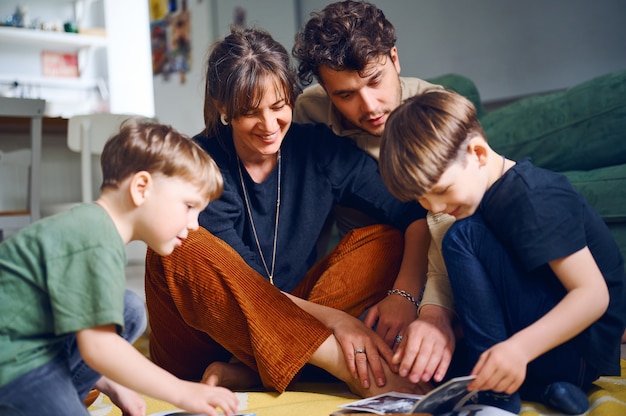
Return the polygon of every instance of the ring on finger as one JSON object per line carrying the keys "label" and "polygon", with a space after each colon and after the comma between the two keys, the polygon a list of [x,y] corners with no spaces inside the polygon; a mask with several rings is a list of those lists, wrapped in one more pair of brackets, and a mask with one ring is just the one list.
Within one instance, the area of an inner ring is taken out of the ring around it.
{"label": "ring on finger", "polygon": [[355,351],[356,354],[363,353],[365,353],[365,350],[361,348],[357,348]]}
{"label": "ring on finger", "polygon": [[395,343],[398,344],[402,341],[403,337],[402,335],[397,335],[395,338]]}

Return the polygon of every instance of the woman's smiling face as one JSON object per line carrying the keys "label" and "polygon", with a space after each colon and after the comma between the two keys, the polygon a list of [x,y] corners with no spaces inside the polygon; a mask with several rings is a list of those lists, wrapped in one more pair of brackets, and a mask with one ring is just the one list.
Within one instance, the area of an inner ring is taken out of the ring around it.
{"label": "woman's smiling face", "polygon": [[278,81],[267,76],[259,87],[259,95],[261,99],[256,107],[232,120],[233,138],[241,157],[243,158],[273,155],[277,153],[291,124],[292,118],[292,107],[288,104]]}

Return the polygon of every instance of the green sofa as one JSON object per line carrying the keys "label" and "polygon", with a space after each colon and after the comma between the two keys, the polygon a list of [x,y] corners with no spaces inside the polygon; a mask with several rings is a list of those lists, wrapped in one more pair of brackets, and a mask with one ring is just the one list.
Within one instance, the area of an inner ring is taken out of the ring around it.
{"label": "green sofa", "polygon": [[604,219],[620,247],[622,254],[626,259],[626,69],[597,77],[566,90],[545,95],[530,96],[491,111],[485,111],[476,86],[469,78],[455,74],[449,74],[428,80],[433,83],[445,86],[465,96],[474,103],[490,145],[497,151],[514,160],[530,157],[535,165],[565,174],[573,184],[597,210]]}

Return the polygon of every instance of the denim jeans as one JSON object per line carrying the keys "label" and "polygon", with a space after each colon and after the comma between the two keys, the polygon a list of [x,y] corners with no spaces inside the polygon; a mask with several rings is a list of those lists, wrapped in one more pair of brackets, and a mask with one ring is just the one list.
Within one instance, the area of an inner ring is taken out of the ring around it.
{"label": "denim jeans", "polygon": [[[74,334],[67,339],[65,352],[60,354],[51,361],[21,376],[0,388],[0,416],[33,416],[84,415],[89,414],[82,401],[101,376],[89,367],[82,359],[76,343],[76,338]],[[147,325],[147,319],[144,302],[136,293],[126,289],[124,301],[124,330],[121,335],[130,343],[134,342],[145,330]]]}
{"label": "denim jeans", "polygon": [[[476,363],[481,353],[535,322],[549,311],[562,299],[566,292],[554,276],[546,269],[527,272],[495,237],[479,213],[455,222],[444,237],[442,250],[453,292],[457,312],[463,329],[468,352],[468,363],[471,367]],[[540,401],[541,395],[548,385],[557,381],[567,381],[585,389],[598,377],[598,372],[587,364],[578,351],[574,341],[570,340],[537,358],[528,365],[526,379],[519,392],[511,396],[494,393],[480,394],[483,403],[497,406],[513,412],[519,412],[520,397],[525,400]]]}

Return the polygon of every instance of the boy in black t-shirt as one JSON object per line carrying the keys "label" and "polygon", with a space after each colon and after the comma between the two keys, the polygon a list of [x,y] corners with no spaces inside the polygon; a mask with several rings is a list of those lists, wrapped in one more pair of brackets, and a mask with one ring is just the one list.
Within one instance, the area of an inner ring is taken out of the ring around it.
{"label": "boy in black t-shirt", "polygon": [[[467,389],[481,390],[478,401],[518,413],[521,399],[541,402],[567,414],[581,414],[590,407],[585,392],[600,375],[620,375],[620,345],[626,317],[626,279],[623,259],[611,234],[599,215],[562,175],[535,167],[527,160],[517,163],[498,154],[490,148],[473,106],[467,99],[451,91],[434,90],[407,100],[391,114],[383,135],[379,164],[382,177],[393,194],[401,200],[417,200],[428,210],[450,214],[457,219],[443,239],[442,249],[452,288],[456,307],[469,351],[469,363],[476,363],[470,373],[477,376]],[[415,359],[401,347],[394,358],[403,368]]]}

